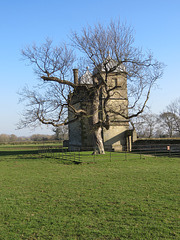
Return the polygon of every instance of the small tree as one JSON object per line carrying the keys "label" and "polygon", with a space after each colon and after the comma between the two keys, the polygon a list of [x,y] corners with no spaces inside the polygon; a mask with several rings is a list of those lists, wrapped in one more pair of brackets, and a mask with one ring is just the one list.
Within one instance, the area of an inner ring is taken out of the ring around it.
{"label": "small tree", "polygon": [[[145,53],[140,49],[134,46],[133,28],[119,22],[112,22],[106,26],[98,24],[93,27],[84,28],[80,34],[73,32],[71,40],[74,49],[80,50],[86,62],[89,66],[91,70],[95,70],[94,82],[91,91],[93,97],[92,110],[93,127],[95,143],[98,149],[99,153],[104,153],[104,148],[101,133],[103,127],[109,128],[109,113],[119,115],[126,119],[130,119],[139,115],[144,109],[149,98],[152,87],[162,75],[163,71],[163,64],[155,60],[151,53]],[[51,41],[47,40],[46,43],[39,47],[34,45],[23,50],[22,54],[34,67],[35,73],[43,80],[43,84],[36,89],[30,90],[26,87],[22,93],[22,100],[27,100],[26,110],[24,114],[24,118],[21,122],[21,126],[27,126],[39,122],[46,124],[50,124],[57,127],[69,124],[67,112],[69,110],[75,115],[71,121],[75,121],[83,117],[87,117],[87,112],[82,109],[78,109],[72,102],[70,97],[72,92],[77,90],[77,84],[72,82],[71,72],[74,62],[74,57],[73,52],[63,45],[54,48]],[[122,74],[127,74],[127,82],[129,105],[120,106],[116,109],[109,109],[108,102],[112,92],[117,86],[111,87],[107,86],[107,80],[109,75],[116,70],[121,67]],[[102,107],[105,114],[105,119],[100,119],[99,113],[100,97],[100,93],[103,88],[105,99]],[[40,94],[40,89],[43,92]]]}

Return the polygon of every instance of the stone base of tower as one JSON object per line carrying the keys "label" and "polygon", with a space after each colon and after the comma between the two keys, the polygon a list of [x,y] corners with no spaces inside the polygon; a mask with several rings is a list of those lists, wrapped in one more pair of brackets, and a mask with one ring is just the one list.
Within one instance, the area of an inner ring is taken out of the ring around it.
{"label": "stone base of tower", "polygon": [[103,137],[105,150],[120,151],[125,151],[126,149],[126,133],[129,128],[129,125],[125,126],[110,126],[109,130],[103,129]]}

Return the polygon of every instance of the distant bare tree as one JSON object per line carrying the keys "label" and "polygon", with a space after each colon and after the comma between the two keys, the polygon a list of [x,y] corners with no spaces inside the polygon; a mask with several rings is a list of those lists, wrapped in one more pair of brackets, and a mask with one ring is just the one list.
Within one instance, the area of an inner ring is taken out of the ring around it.
{"label": "distant bare tree", "polygon": [[180,136],[180,98],[179,98],[170,103],[166,108],[160,115],[161,126],[161,130],[162,132],[170,137],[176,136]]}
{"label": "distant bare tree", "polygon": [[167,111],[171,112],[173,117],[173,120],[172,118],[174,125],[174,131],[179,134],[180,137],[180,98],[177,98],[177,99],[170,103],[167,107]]}
{"label": "distant bare tree", "polygon": [[10,137],[8,136],[10,135],[4,134],[0,134],[0,142],[8,142]]}
{"label": "distant bare tree", "polygon": [[[138,116],[144,109],[149,98],[152,87],[162,75],[163,71],[163,64],[154,59],[151,53],[145,53],[140,49],[134,46],[133,28],[119,22],[121,21],[113,22],[106,26],[98,24],[93,27],[84,28],[80,34],[73,32],[71,39],[73,44],[73,48],[81,51],[91,70],[94,69],[95,78],[91,91],[93,97],[92,112],[94,137],[99,153],[104,153],[104,148],[101,133],[103,127],[109,128],[109,113],[116,114],[128,119]],[[27,126],[39,122],[52,125],[58,127],[69,123],[67,116],[68,108],[74,115],[72,122],[88,114],[85,110],[76,108],[72,103],[70,96],[72,91],[76,91],[77,85],[72,82],[71,71],[74,61],[74,57],[73,52],[64,45],[54,48],[51,41],[47,40],[46,43],[39,47],[34,45],[23,50],[22,54],[26,60],[33,64],[35,73],[42,79],[44,84],[35,89],[31,90],[25,88],[21,94],[23,100],[27,100],[26,110],[24,114],[24,118],[21,122],[21,126]],[[108,102],[112,92],[117,86],[111,87],[107,86],[107,82],[108,76],[120,67],[123,74],[127,74],[128,79],[127,84],[128,89],[129,105],[119,106],[115,109],[109,109]],[[103,103],[103,110],[106,116],[104,119],[100,119],[99,113],[100,95],[102,89],[105,93],[105,99]]]}
{"label": "distant bare tree", "polygon": [[145,113],[141,115],[139,115],[136,119],[135,117],[134,124],[135,128],[137,133],[139,137],[151,138],[155,136],[156,134],[157,129],[159,125],[158,120],[158,116],[156,114],[150,113],[145,114]]}
{"label": "distant bare tree", "polygon": [[164,134],[165,135],[166,135],[171,138],[172,136],[173,138],[174,132],[174,126],[175,128],[174,121],[174,117],[175,117],[173,113],[169,112],[162,112],[164,113],[160,114],[159,118],[161,122],[161,127],[162,131]]}
{"label": "distant bare tree", "polygon": [[11,134],[9,138],[10,143],[11,142],[14,142],[18,140],[18,137],[16,135],[12,134]]}
{"label": "distant bare tree", "polygon": [[67,126],[59,126],[61,127],[57,127],[53,129],[53,131],[55,134],[55,140],[67,140],[68,138],[68,130]]}

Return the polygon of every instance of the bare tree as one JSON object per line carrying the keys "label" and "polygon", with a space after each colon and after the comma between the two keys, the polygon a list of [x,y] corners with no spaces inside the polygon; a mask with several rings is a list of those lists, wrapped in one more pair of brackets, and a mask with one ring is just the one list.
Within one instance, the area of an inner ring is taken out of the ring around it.
{"label": "bare tree", "polygon": [[167,107],[167,111],[172,113],[172,120],[174,124],[174,131],[178,134],[180,135],[180,98],[177,98],[177,99],[170,103]]}
{"label": "bare tree", "polygon": [[[163,64],[154,59],[151,53],[143,53],[142,49],[136,48],[134,44],[133,30],[125,24],[121,24],[120,21],[116,22],[112,21],[109,25],[105,26],[98,24],[92,27],[84,28],[80,34],[73,32],[71,36],[72,44],[73,48],[80,50],[87,64],[93,72],[93,86],[89,89],[92,99],[92,110],[93,128],[95,139],[95,143],[100,153],[104,153],[104,148],[101,133],[103,127],[108,128],[111,120],[110,115],[118,115],[125,119],[130,119],[137,116],[143,112],[150,95],[151,90],[158,79],[162,76],[163,70]],[[76,105],[71,102],[71,93],[77,90],[77,84],[72,82],[71,77],[71,71],[74,61],[74,57],[73,52],[64,45],[53,49],[51,41],[47,40],[45,44],[40,47],[35,46],[29,47],[22,51],[23,56],[33,64],[35,72],[42,79],[44,84],[38,87],[38,91],[34,89],[32,90],[25,89],[22,93],[22,100],[27,100],[26,110],[21,125],[25,126],[40,122],[44,124],[50,124],[56,127],[68,124],[67,111],[70,110],[75,115],[71,121],[75,121],[80,118],[87,116],[87,112],[83,109],[76,108]],[[118,70],[123,74],[127,75],[127,84],[129,104],[120,105],[113,109],[110,105],[110,98],[114,90],[120,86],[110,86],[107,84],[109,75]],[[101,103],[105,117],[101,118],[99,113],[100,99],[101,92],[103,92],[104,99]],[[42,90],[41,94],[38,93]]]}
{"label": "bare tree", "polygon": [[8,136],[10,135],[4,134],[0,134],[0,142],[8,142],[10,137]]}
{"label": "bare tree", "polygon": [[[34,71],[43,81],[32,89],[30,90],[27,86],[19,93],[21,97],[19,102],[24,101],[26,102],[25,108],[25,112],[23,113],[23,117],[19,124],[19,128],[31,126],[35,126],[40,123],[45,124],[49,124],[55,127],[57,127],[68,124],[68,117],[67,112],[71,105],[68,100],[68,96],[71,90],[76,87],[71,80],[71,71],[73,64],[75,60],[74,55],[72,50],[67,49],[66,45],[63,44],[57,47],[52,47],[52,41],[47,39],[46,42],[39,47],[35,45],[25,48],[22,52],[24,59],[29,61],[34,67]],[[78,110],[77,115],[82,112]],[[76,111],[73,107],[72,105],[72,110]]]}
{"label": "bare tree", "polygon": [[156,132],[159,125],[158,118],[158,116],[154,114],[150,113],[145,113],[141,115],[139,115],[136,119],[135,117],[134,124],[135,128],[137,133],[139,137],[151,138],[156,135]]}
{"label": "bare tree", "polygon": [[162,113],[160,114],[159,119],[160,119],[162,132],[170,137],[177,136],[179,136],[180,134],[180,98],[179,98],[170,103]]}
{"label": "bare tree", "polygon": [[170,112],[162,112],[164,113],[160,114],[159,118],[161,122],[161,127],[163,130],[164,134],[165,134],[169,135],[167,136],[171,138],[173,136],[174,132],[174,124],[173,119],[174,117],[172,113]]}
{"label": "bare tree", "polygon": [[57,127],[53,129],[54,135],[55,140],[67,140],[68,138],[68,130],[67,126],[59,126],[61,127]]}

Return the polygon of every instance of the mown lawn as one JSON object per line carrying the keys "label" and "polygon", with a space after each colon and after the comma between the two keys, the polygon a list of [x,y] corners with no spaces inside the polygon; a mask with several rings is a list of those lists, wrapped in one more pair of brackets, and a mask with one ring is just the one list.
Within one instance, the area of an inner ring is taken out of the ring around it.
{"label": "mown lawn", "polygon": [[113,155],[109,159],[109,153],[105,156],[94,159],[87,153],[81,156],[81,164],[67,164],[63,163],[57,158],[46,158],[34,153],[15,151],[7,153],[0,148],[0,239],[4,240],[33,239],[116,239],[180,239],[179,225],[180,219],[179,202],[179,180],[180,172],[179,168],[180,158],[170,158],[147,156],[140,157],[132,154],[125,158],[123,154]]}

